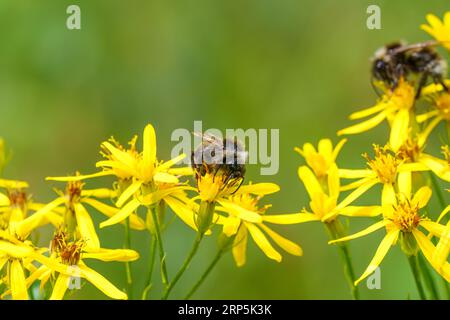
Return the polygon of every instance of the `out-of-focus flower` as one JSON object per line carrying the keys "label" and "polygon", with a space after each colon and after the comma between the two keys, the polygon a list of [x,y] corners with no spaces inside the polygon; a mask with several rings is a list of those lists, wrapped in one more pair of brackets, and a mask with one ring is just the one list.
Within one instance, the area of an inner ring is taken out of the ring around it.
{"label": "out-of-focus flower", "polygon": [[422,24],[421,29],[428,33],[438,41],[440,42],[443,47],[450,51],[450,10],[444,14],[443,22],[439,18],[432,14],[427,14],[426,18],[429,24]]}
{"label": "out-of-focus flower", "polygon": [[347,139],[343,139],[336,145],[334,149],[332,143],[330,139],[321,139],[318,144],[317,151],[311,143],[305,143],[302,148],[296,147],[294,150],[300,154],[305,160],[307,164],[313,171],[316,176],[319,180],[326,177],[329,169],[336,161],[336,159]]}

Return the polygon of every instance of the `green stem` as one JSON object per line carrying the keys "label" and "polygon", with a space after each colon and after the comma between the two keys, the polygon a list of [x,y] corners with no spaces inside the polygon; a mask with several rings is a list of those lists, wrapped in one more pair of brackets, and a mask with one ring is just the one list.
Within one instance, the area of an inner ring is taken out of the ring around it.
{"label": "green stem", "polygon": [[419,266],[423,273],[423,276],[428,289],[431,294],[431,298],[434,300],[439,300],[439,292],[438,292],[436,284],[430,272],[428,265],[426,264],[424,259],[422,255],[421,254],[418,258]]}
{"label": "green stem", "polygon": [[149,271],[143,293],[142,294],[142,300],[147,300],[152,284],[152,279],[155,260],[156,252],[156,239],[154,239],[152,234],[150,232],[150,239],[151,245],[150,243],[149,260]]}
{"label": "green stem", "polygon": [[[355,301],[360,299],[359,289],[354,283],[356,279],[351,259],[351,256],[348,247],[346,243],[339,243],[338,246],[340,255],[344,265],[344,273],[351,291],[352,296]],[[339,221],[335,220],[334,222],[326,223],[327,229],[332,240],[335,240],[344,236],[342,226]]]}
{"label": "green stem", "polygon": [[[127,290],[128,299],[132,300],[132,293],[133,289],[132,284],[132,279],[131,264],[128,260],[125,263],[126,272]],[[129,249],[131,248],[131,244],[130,225],[129,218],[127,218],[125,224],[125,249]]]}
{"label": "green stem", "polygon": [[215,207],[215,202],[202,201],[199,206],[199,210],[196,217],[196,224],[198,229],[196,238],[190,251],[187,257],[180,268],[175,276],[166,289],[162,297],[163,300],[166,300],[170,294],[171,291],[187,269],[196,253],[203,238],[204,234],[208,231],[211,226]]}
{"label": "green stem", "polygon": [[162,297],[162,300],[167,300],[168,297],[176,284],[182,276],[189,266],[198,249],[202,239],[203,239],[203,234],[201,233],[197,233],[197,235],[189,254],[183,263],[181,267],[166,289]]}
{"label": "green stem", "polygon": [[216,255],[215,257],[202,275],[189,292],[185,297],[185,300],[188,300],[197,290],[205,280],[209,274],[216,265],[223,255],[224,251],[223,250],[219,250]]}
{"label": "green stem", "polygon": [[417,255],[411,255],[407,257],[410,265],[417,288],[419,295],[421,300],[426,300],[426,296],[423,288],[422,281],[420,276],[420,272]]}
{"label": "green stem", "polygon": [[169,282],[165,260],[166,257],[164,248],[161,235],[160,222],[157,215],[156,211],[156,207],[154,207],[150,209],[152,218],[153,219],[155,235],[158,246],[160,265],[161,275],[162,281],[165,286],[167,286]]}

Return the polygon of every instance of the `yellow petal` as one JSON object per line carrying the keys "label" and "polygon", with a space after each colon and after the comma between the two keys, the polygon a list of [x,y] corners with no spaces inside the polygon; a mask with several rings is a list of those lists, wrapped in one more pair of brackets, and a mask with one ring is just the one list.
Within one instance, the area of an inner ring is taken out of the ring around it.
{"label": "yellow petal", "polygon": [[190,167],[181,167],[179,168],[171,168],[167,170],[168,173],[177,176],[188,176],[193,175],[193,169]]}
{"label": "yellow petal", "polygon": [[319,141],[318,148],[318,152],[326,158],[331,158],[332,156],[332,149],[333,151],[332,143],[330,139],[322,139]]}
{"label": "yellow petal", "polygon": [[322,194],[323,192],[319,182],[313,173],[308,167],[304,166],[303,166],[298,169],[298,174],[304,185],[310,197],[311,198],[315,197],[318,194]]}
{"label": "yellow petal", "polygon": [[277,185],[273,183],[258,183],[254,184],[250,184],[241,186],[238,191],[235,192],[235,195],[248,193],[258,195],[265,195],[275,193],[279,191],[280,187]]}
{"label": "yellow petal", "polygon": [[295,213],[291,214],[287,214],[269,215],[263,215],[262,217],[263,221],[271,223],[284,225],[291,224],[297,224],[305,222],[313,221],[317,221],[321,220],[315,215],[310,213]]}
{"label": "yellow petal", "polygon": [[339,211],[340,216],[341,215],[353,217],[374,217],[380,215],[382,212],[382,207],[380,206],[347,206]]}
{"label": "yellow petal", "polygon": [[11,189],[24,189],[29,187],[28,183],[23,181],[8,180],[4,179],[0,179],[0,188]]}
{"label": "yellow petal", "polygon": [[157,172],[153,177],[154,181],[161,183],[177,184],[179,181],[177,177],[171,174],[163,172]]}
{"label": "yellow petal", "polygon": [[107,249],[101,248],[99,249],[86,249],[86,252],[82,256],[83,259],[87,259],[90,258],[108,262],[109,261],[121,261],[119,262],[133,261],[138,260],[139,256],[138,252],[128,249]]}
{"label": "yellow petal", "polygon": [[197,227],[195,221],[195,212],[187,205],[181,201],[173,197],[168,196],[164,200],[176,215],[185,223],[190,227],[195,230],[197,231]]}
{"label": "yellow petal", "polygon": [[61,197],[54,200],[45,206],[41,209],[35,212],[35,213],[19,223],[16,227],[16,232],[20,237],[25,238],[30,234],[32,230],[33,230],[41,224],[42,219],[47,215],[53,210],[64,203],[65,199]]}
{"label": "yellow petal", "polygon": [[329,244],[333,244],[339,242],[351,240],[361,237],[365,236],[378,230],[386,226],[386,225],[390,223],[388,220],[382,220],[361,231],[356,233],[352,235],[346,236],[339,239],[333,240],[328,242]]}
{"label": "yellow petal", "polygon": [[132,199],[117,213],[109,219],[100,223],[100,228],[104,228],[104,227],[113,225],[119,223],[127,218],[140,206],[140,202],[136,199]]}
{"label": "yellow petal", "polygon": [[444,230],[441,235],[440,239],[433,254],[432,259],[433,262],[436,266],[441,267],[446,263],[449,256],[450,250],[450,225],[448,225]]}
{"label": "yellow petal", "polygon": [[450,210],[450,205],[448,205],[441,213],[438,219],[437,218],[437,223],[439,223],[446,215]]}
{"label": "yellow petal", "polygon": [[421,220],[420,222],[420,226],[421,226],[431,233],[432,235],[441,238],[445,230],[445,226],[435,222],[428,220]]}
{"label": "yellow petal", "polygon": [[412,200],[413,203],[416,204],[421,208],[425,207],[428,203],[432,195],[432,191],[430,187],[426,186],[422,187],[415,193],[415,194]]}
{"label": "yellow petal", "polygon": [[89,214],[81,203],[74,204],[75,214],[77,222],[77,225],[82,236],[86,241],[86,246],[93,248],[100,248],[100,242],[98,237],[92,220]]}
{"label": "yellow petal", "polygon": [[48,181],[57,181],[61,182],[78,181],[93,178],[106,176],[110,175],[114,175],[114,173],[110,171],[101,171],[101,172],[85,175],[68,176],[64,177],[46,177],[47,182]]}
{"label": "yellow petal", "polygon": [[429,136],[436,126],[443,120],[442,116],[437,116],[431,121],[430,121],[419,135],[418,138],[418,143],[419,147],[423,147],[425,144]]}
{"label": "yellow petal", "polygon": [[244,223],[247,228],[250,234],[257,245],[264,253],[267,257],[274,260],[278,262],[281,262],[282,258],[281,256],[273,247],[259,228],[254,225],[250,223]]}
{"label": "yellow petal", "polygon": [[9,280],[10,284],[12,299],[15,300],[28,300],[28,293],[26,285],[26,281],[22,265],[20,261],[14,259],[10,264],[9,276],[10,278]]}
{"label": "yellow petal", "polygon": [[[88,198],[85,198],[81,200],[82,202],[88,204],[100,212],[109,217],[111,217],[118,213],[120,209],[105,204],[97,200]],[[140,217],[135,214],[131,214],[129,217],[130,221],[130,228],[136,230],[144,230],[145,228],[145,223]],[[121,223],[125,223],[123,220]]]}
{"label": "yellow petal", "polygon": [[340,203],[336,206],[336,210],[338,210],[338,211],[347,206],[357,199],[371,188],[376,184],[378,183],[377,181],[373,179],[374,180],[369,180],[363,184],[351,193]]}
{"label": "yellow petal", "polygon": [[338,174],[338,170],[337,165],[333,163],[330,167],[328,173],[328,183],[329,195],[332,197],[338,198],[340,193],[340,179]]}
{"label": "yellow petal", "polygon": [[59,274],[57,279],[54,285],[51,297],[50,296],[49,300],[62,300],[68,288],[68,284],[71,277],[63,274]]}
{"label": "yellow petal", "polygon": [[[170,160],[165,162],[157,167],[157,170],[161,172],[161,171],[165,171],[172,167],[172,166],[176,164],[185,158],[186,158],[186,154],[182,154]],[[191,171],[192,173],[192,169],[190,167]],[[180,168],[178,169],[182,169],[184,168]]]}
{"label": "yellow petal", "polygon": [[15,258],[23,258],[29,256],[33,253],[33,249],[25,245],[17,245],[6,241],[0,240],[0,252],[4,253],[10,257]]}
{"label": "yellow petal", "polygon": [[143,158],[144,166],[148,168],[148,167],[152,167],[156,161],[156,150],[157,152],[156,137],[155,130],[151,124],[149,124],[145,127],[143,135]]}
{"label": "yellow petal", "polygon": [[301,256],[303,255],[303,252],[300,246],[293,242],[283,237],[266,226],[260,223],[259,227],[268,234],[269,237],[279,246],[284,250],[292,255]]}
{"label": "yellow petal", "polygon": [[135,160],[136,160],[133,156],[126,152],[117,148],[110,143],[108,142],[104,142],[103,141],[102,146],[107,149],[116,160],[118,160],[114,162],[118,162],[130,169],[134,169],[136,164]]}
{"label": "yellow petal", "polygon": [[131,197],[136,194],[142,185],[142,183],[141,181],[137,181],[135,182],[134,182],[125,189],[119,197],[119,198],[116,203],[117,208],[118,207],[122,207],[125,202]]}
{"label": "yellow petal", "polygon": [[97,188],[99,189],[83,190],[81,192],[81,196],[84,197],[88,198],[89,197],[102,198],[106,198],[106,199],[115,197],[117,194],[118,193],[114,190],[113,190],[106,188]]}
{"label": "yellow petal", "polygon": [[261,223],[262,221],[262,216],[258,213],[248,210],[238,205],[237,204],[227,200],[222,200],[218,202],[227,210],[227,211],[243,220],[254,223]]}
{"label": "yellow petal", "polygon": [[372,171],[367,169],[360,169],[356,170],[350,169],[339,169],[338,171],[339,177],[347,179],[356,179],[365,178],[372,175]]}
{"label": "yellow petal", "polygon": [[5,195],[1,193],[0,194],[0,206],[9,206],[10,204],[9,198]]}
{"label": "yellow petal", "polygon": [[239,228],[241,224],[241,219],[238,218],[233,216],[228,216],[230,217],[225,218],[223,224],[223,233],[228,237],[235,235],[238,231]]}
{"label": "yellow petal", "polygon": [[389,183],[385,183],[383,186],[382,193],[382,197],[381,202],[383,207],[392,207],[392,205],[396,205],[397,203],[397,199],[393,185]]}
{"label": "yellow petal", "polygon": [[405,140],[408,136],[409,120],[409,109],[401,109],[395,116],[392,125],[390,136],[390,145],[393,150],[396,151],[401,147]]}
{"label": "yellow petal", "polygon": [[114,299],[118,299],[125,300],[127,299],[127,295],[123,292],[116,288],[116,287],[100,274],[84,265],[79,264],[79,268],[82,276],[85,278],[106,295]]}
{"label": "yellow petal", "polygon": [[232,254],[237,266],[242,267],[246,262],[246,253],[248,237],[247,230],[245,227],[240,227],[233,243]]}
{"label": "yellow petal", "polygon": [[386,113],[384,112],[380,112],[380,113],[373,117],[365,121],[338,131],[337,135],[344,135],[355,134],[367,131],[373,128],[379,124],[384,120],[386,119]]}
{"label": "yellow petal", "polygon": [[396,241],[398,237],[400,231],[398,229],[394,229],[387,233],[387,234],[383,239],[380,244],[372,260],[367,268],[359,279],[355,281],[355,286],[364,279],[377,269],[391,247]]}
{"label": "yellow petal", "polygon": [[412,192],[412,173],[407,171],[403,171],[405,172],[399,172],[398,175],[398,186],[399,192],[408,198],[409,198]]}
{"label": "yellow petal", "polygon": [[375,106],[352,113],[349,117],[350,120],[355,120],[367,117],[380,112],[384,110],[387,106],[385,102],[381,102],[375,105]]}

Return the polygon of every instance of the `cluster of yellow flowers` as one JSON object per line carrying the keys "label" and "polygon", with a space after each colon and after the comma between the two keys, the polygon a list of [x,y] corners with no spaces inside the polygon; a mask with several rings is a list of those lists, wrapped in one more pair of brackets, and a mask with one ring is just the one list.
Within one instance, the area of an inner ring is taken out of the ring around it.
{"label": "cluster of yellow flowers", "polygon": [[[268,258],[280,262],[283,258],[273,243],[291,255],[302,256],[302,248],[269,228],[270,224],[288,225],[316,221],[323,222],[330,235],[330,243],[338,243],[353,297],[360,298],[356,285],[376,269],[392,245],[398,242],[410,260],[421,296],[424,297],[420,272],[426,272],[417,260],[419,250],[429,263],[446,281],[450,281],[450,266],[447,260],[450,249],[450,223],[442,224],[450,207],[446,206],[435,220],[424,211],[433,193],[426,180],[421,178],[427,172],[445,181],[450,181],[450,152],[447,146],[442,147],[444,158],[439,158],[425,152],[426,144],[439,122],[450,122],[450,94],[441,84],[432,84],[423,89],[421,97],[433,109],[421,114],[417,113],[415,83],[403,77],[394,90],[387,89],[374,107],[351,114],[350,119],[372,118],[340,131],[338,135],[362,133],[387,120],[391,129],[388,143],[384,146],[374,146],[374,156],[364,155],[368,168],[355,170],[339,168],[336,162],[339,153],[347,140],[341,140],[334,148],[330,139],[321,140],[316,149],[310,142],[295,150],[306,160],[306,165],[299,167],[298,174],[310,197],[309,208],[296,213],[266,214],[271,206],[260,204],[261,199],[280,190],[278,185],[271,183],[243,183],[243,176],[237,176],[223,166],[204,163],[190,167],[175,166],[187,155],[181,155],[168,161],[162,161],[157,156],[156,134],[152,125],[146,125],[142,135],[142,151],[137,147],[138,136],[134,136],[125,147],[112,138],[101,144],[101,160],[96,163],[99,172],[62,177],[48,177],[47,180],[66,183],[64,191],[56,191],[56,198],[47,204],[35,203],[28,193],[27,182],[4,179],[0,179],[0,292],[2,298],[22,299],[35,298],[63,299],[68,289],[73,289],[74,279],[86,279],[109,297],[116,299],[133,298],[133,283],[138,280],[132,275],[130,263],[140,257],[130,246],[131,231],[147,231],[151,235],[149,272],[141,298],[147,299],[153,283],[153,271],[157,252],[163,289],[162,298],[167,300],[172,290],[189,266],[205,235],[211,235],[218,225],[220,229],[217,254],[185,298],[191,297],[225,252],[231,252],[238,267],[246,264],[246,252],[249,236]],[[164,249],[163,232],[168,225],[166,217],[167,208],[197,234],[191,250],[175,275],[169,276],[166,265],[170,257]],[[357,280],[345,241],[366,235],[384,227],[386,234],[368,267]],[[100,212],[108,218],[99,224],[99,229],[122,223],[125,233],[125,249],[103,249],[92,216],[92,212]],[[127,288],[122,291],[86,264],[89,259],[125,262]],[[427,17],[431,25],[422,26],[450,51],[450,11],[442,22],[434,16]],[[347,236],[339,217],[370,217],[379,220],[363,231]],[[358,206],[353,203],[378,184],[382,185],[381,202],[370,206]],[[43,225],[54,225],[54,233],[49,247],[39,247],[33,236]],[[91,179],[109,179],[114,178],[102,188],[90,189],[85,187]],[[0,140],[0,175],[8,159],[3,141]],[[349,184],[341,185],[341,179],[354,179]],[[33,289],[36,282],[41,290]]]}
{"label": "cluster of yellow flowers", "polygon": [[[444,80],[445,85],[436,83],[424,87],[419,97],[416,93],[415,80],[402,76],[394,89],[384,88],[384,92],[375,106],[350,114],[350,120],[369,119],[339,131],[337,135],[352,135],[367,131],[387,120],[390,130],[388,142],[383,146],[373,145],[374,153],[372,157],[367,154],[363,155],[367,162],[366,169],[339,169],[335,162],[337,154],[346,140],[342,140],[333,151],[331,140],[320,140],[317,152],[311,144],[305,144],[303,149],[296,149],[306,160],[308,166],[299,168],[299,175],[311,198],[310,206],[311,212],[305,210],[305,214],[322,221],[334,232],[330,235],[335,238],[329,243],[339,243],[364,236],[381,229],[385,229],[386,233],[368,267],[359,278],[354,281],[354,286],[376,270],[391,247],[397,242],[409,259],[421,298],[426,298],[423,282],[429,286],[432,298],[438,298],[438,293],[426,265],[420,263],[419,250],[429,263],[445,280],[447,291],[450,280],[450,265],[447,261],[450,249],[450,223],[442,224],[450,208],[446,204],[436,177],[446,182],[450,182],[450,155],[448,145],[442,145],[442,157],[435,157],[426,151],[427,143],[438,125],[443,121],[450,130],[450,93],[447,88],[450,81]],[[428,24],[421,27],[436,39],[437,43],[450,51],[450,12],[446,12],[443,23],[433,15],[427,15]],[[377,222],[356,234],[344,236],[342,227],[336,219],[340,215],[351,217],[377,217]],[[380,204],[373,206],[361,207],[350,205],[357,199],[378,184],[382,185]],[[430,185],[434,186],[442,207],[441,215],[434,215],[427,212],[426,208],[432,196],[432,189]],[[351,191],[349,195],[339,203],[339,191]],[[427,110],[424,114],[419,111],[419,104],[422,100]],[[349,278],[353,280],[353,269],[348,258]],[[350,179],[354,181],[341,186],[340,179]],[[353,288],[356,297],[357,289]]]}

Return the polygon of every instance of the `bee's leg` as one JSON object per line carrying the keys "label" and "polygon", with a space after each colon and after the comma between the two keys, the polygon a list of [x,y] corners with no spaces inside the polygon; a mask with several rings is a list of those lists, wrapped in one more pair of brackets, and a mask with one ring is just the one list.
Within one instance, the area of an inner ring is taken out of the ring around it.
{"label": "bee's leg", "polygon": [[420,98],[421,94],[423,88],[426,84],[429,74],[428,72],[424,72],[421,76],[419,81],[419,85],[418,85],[416,94],[415,98],[416,100]]}
{"label": "bee's leg", "polygon": [[242,178],[237,188],[233,191],[232,195],[233,195],[239,190],[242,185],[244,181],[244,178]]}
{"label": "bee's leg", "polygon": [[444,80],[443,77],[439,76],[434,78],[434,82],[442,85],[442,87],[446,90],[444,91],[450,92],[450,88],[446,85]]}

